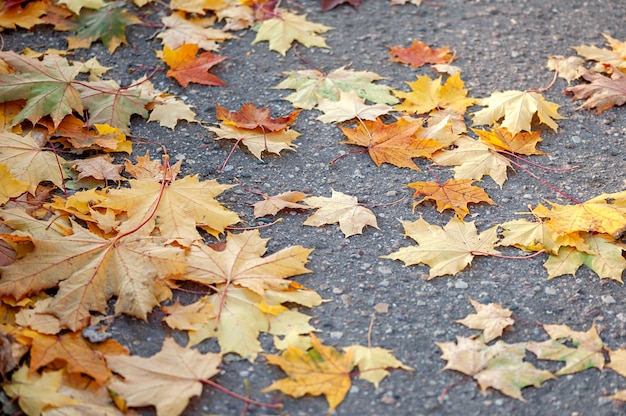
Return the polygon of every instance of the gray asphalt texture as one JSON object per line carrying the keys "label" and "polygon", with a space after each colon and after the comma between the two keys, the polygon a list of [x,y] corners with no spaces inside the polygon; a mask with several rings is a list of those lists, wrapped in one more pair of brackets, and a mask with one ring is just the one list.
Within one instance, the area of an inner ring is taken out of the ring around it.
{"label": "gray asphalt texture", "polygon": [[[576,275],[548,280],[542,256],[524,261],[476,257],[471,267],[456,275],[426,281],[427,266],[404,267],[402,263],[378,257],[411,244],[397,219],[415,220],[421,215],[431,224],[445,225],[452,214],[439,214],[432,204],[422,204],[413,213],[411,196],[398,205],[373,207],[381,230],[367,227],[362,234],[346,239],[335,224],[319,228],[301,226],[309,212],[281,214],[285,221],[261,231],[269,239],[269,253],[294,244],[315,249],[308,266],[314,273],[294,279],[320,293],[328,302],[307,312],[325,343],[337,347],[367,343],[368,326],[376,303],[389,303],[389,313],[376,314],[372,332],[372,345],[392,349],[396,357],[415,371],[395,371],[375,389],[372,384],[354,379],[351,391],[336,410],[335,415],[619,415],[626,411],[622,405],[605,397],[626,388],[626,380],[610,370],[590,370],[546,382],[541,388],[524,388],[525,403],[491,390],[484,396],[473,380],[452,371],[441,371],[445,364],[436,342],[453,342],[457,336],[471,336],[478,333],[453,322],[473,312],[469,298],[510,308],[519,320],[503,337],[504,342],[541,341],[548,338],[538,323],[567,325],[585,332],[594,322],[608,348],[626,347],[626,289],[616,281],[601,280],[584,266]],[[472,97],[487,97],[494,91],[535,89],[547,85],[554,75],[544,67],[550,55],[574,55],[573,45],[589,44],[605,47],[604,32],[619,40],[626,40],[626,1],[488,1],[439,0],[441,5],[391,6],[384,0],[364,0],[358,11],[347,5],[320,14],[319,1],[301,0],[297,4],[284,2],[313,21],[336,28],[325,35],[330,49],[297,47],[300,55],[326,72],[348,64],[353,70],[371,70],[385,77],[384,84],[405,91],[418,74],[437,75],[428,66],[416,69],[389,61],[388,46],[408,47],[415,38],[433,47],[450,46],[456,53],[461,76]],[[292,128],[300,132],[297,151],[265,156],[262,164],[246,151],[236,150],[225,173],[217,174],[233,143],[214,140],[201,125],[181,123],[172,131],[138,119],[133,122],[131,133],[164,144],[174,160],[184,157],[182,175],[198,173],[202,179],[217,179],[222,183],[237,183],[270,194],[293,190],[329,197],[332,189],[359,197],[359,202],[385,204],[411,193],[405,183],[432,179],[432,175],[386,165],[377,168],[366,153],[348,156],[329,168],[328,161],[353,148],[340,143],[344,137],[338,127],[317,121],[318,111],[303,111]],[[601,114],[576,108],[580,103],[563,94],[566,84],[561,78],[543,97],[561,105],[559,112],[568,118],[559,122],[559,132],[545,131],[540,149],[548,154],[532,160],[551,167],[580,166],[574,172],[539,172],[542,178],[580,200],[625,189],[626,143],[626,109],[617,107]],[[253,45],[254,32],[238,32],[240,38],[223,43],[219,54],[230,57],[210,71],[228,83],[228,87],[205,87],[192,84],[185,90],[159,72],[153,77],[154,87],[184,96],[195,107],[198,119],[215,124],[215,102],[232,111],[250,101],[280,117],[294,110],[284,98],[290,91],[271,89],[284,78],[283,71],[311,69],[290,50],[285,58],[269,50],[265,42]],[[293,399],[278,392],[263,394],[259,391],[285,375],[261,357],[253,364],[243,360],[230,359],[215,381],[242,394],[244,378],[250,381],[251,398],[266,402],[280,399],[285,405],[282,413],[251,407],[247,414],[325,415],[328,407],[324,397]],[[471,206],[471,217],[480,231],[512,219],[545,199],[565,204],[566,200],[523,172],[509,172],[509,179],[501,189],[488,177],[481,184],[498,205]],[[97,56],[102,64],[115,67],[105,75],[127,86],[136,75],[127,71],[137,65],[160,65],[153,52],[160,47],[153,27],[132,27],[128,32],[129,47],[122,47],[111,57],[100,43],[78,52],[78,56]],[[146,356],[156,353],[168,333],[184,344],[185,334],[167,330],[157,309],[147,324],[127,317],[118,318],[111,330],[115,338],[135,353]],[[192,399],[184,414],[240,414],[244,403],[206,387],[202,397]],[[64,35],[40,27],[33,32],[4,32],[5,49],[64,47]],[[238,187],[225,193],[219,200],[243,217],[246,226],[256,226],[250,205],[260,198]],[[157,146],[135,146],[135,155],[157,154]],[[541,368],[559,369],[558,363],[537,362],[529,352],[527,359]],[[217,351],[213,340],[200,344],[200,351]],[[453,177],[450,169],[436,168],[442,179]],[[262,343],[271,352],[271,337],[261,336]],[[192,295],[176,294],[183,303],[194,300]],[[519,255],[520,251],[503,249],[506,254]]]}

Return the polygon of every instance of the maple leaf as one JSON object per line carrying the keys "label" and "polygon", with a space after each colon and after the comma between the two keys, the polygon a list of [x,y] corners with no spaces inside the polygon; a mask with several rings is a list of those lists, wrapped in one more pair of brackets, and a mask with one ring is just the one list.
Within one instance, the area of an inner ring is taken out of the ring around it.
{"label": "maple leaf", "polygon": [[301,133],[291,129],[275,132],[264,132],[261,128],[252,130],[229,125],[221,122],[217,127],[208,127],[206,128],[217,135],[216,140],[227,139],[237,140],[237,144],[241,143],[246,146],[257,159],[262,160],[261,154],[265,151],[272,153],[279,154],[283,150],[294,150],[297,145],[292,143]]}
{"label": "maple leaf", "polygon": [[226,57],[213,55],[211,52],[205,52],[196,58],[196,54],[198,50],[198,45],[192,44],[184,44],[178,48],[172,51],[168,46],[164,46],[163,55],[164,60],[171,69],[168,70],[166,75],[177,80],[182,87],[186,88],[190,82],[212,86],[225,86],[227,84],[217,77],[207,72],[212,67],[227,58]]}
{"label": "maple leaf", "polygon": [[498,246],[514,246],[525,250],[534,251],[544,250],[551,254],[557,254],[560,247],[568,244],[568,239],[558,235],[553,229],[549,227],[542,221],[530,221],[523,219],[510,221],[499,225],[505,230],[502,233],[504,238],[499,241]]}
{"label": "maple leaf", "polygon": [[305,70],[285,72],[288,77],[273,88],[280,89],[292,89],[297,90],[284,98],[298,108],[311,109],[318,105],[319,96],[333,101],[340,101],[340,91],[348,92],[355,91],[362,98],[378,104],[394,104],[399,101],[392,95],[389,86],[374,84],[373,82],[382,79],[378,74],[368,71],[355,71],[341,67],[325,74],[317,70]]}
{"label": "maple leaf", "polygon": [[3,6],[0,10],[0,28],[14,29],[18,26],[25,29],[31,29],[36,25],[44,23],[44,22],[41,18],[46,12],[48,5],[43,1],[35,1],[27,3],[9,5],[9,2],[4,2]]}
{"label": "maple leaf", "polygon": [[550,57],[546,65],[548,69],[556,71],[558,76],[566,80],[569,84],[572,80],[577,79],[581,76],[582,72],[586,70],[583,65],[584,61],[582,58],[574,56],[565,57],[563,56],[558,55]]}
{"label": "maple leaf", "polygon": [[198,351],[181,347],[172,338],[168,337],[164,340],[162,349],[156,354],[150,357],[110,355],[106,355],[106,361],[111,370],[123,376],[124,380],[114,380],[109,383],[110,389],[123,397],[127,405],[132,407],[155,406],[158,416],[178,415],[182,414],[191,397],[201,395],[203,386],[202,380],[207,380],[220,372],[218,367],[221,362],[221,354],[209,353],[202,354]]}
{"label": "maple leaf", "polygon": [[29,330],[23,330],[21,335],[30,338],[32,342],[30,353],[31,358],[30,369],[34,371],[57,360],[66,362],[66,371],[70,374],[74,373],[90,375],[100,386],[113,375],[107,366],[103,354],[98,350],[104,350],[112,354],[116,351],[120,354],[128,354],[127,350],[115,341],[109,339],[103,344],[93,344],[85,340],[80,332],[58,335],[45,335]]}
{"label": "maple leaf", "polygon": [[626,101],[626,74],[619,70],[614,70],[610,77],[590,72],[585,72],[582,76],[585,80],[591,82],[588,84],[584,84],[568,87],[564,92],[573,94],[573,100],[579,100],[584,99],[586,100],[578,109],[582,108],[589,109],[595,108],[597,115],[615,106],[623,105]]}
{"label": "maple leaf", "polygon": [[9,132],[0,132],[0,163],[8,166],[12,176],[17,180],[29,183],[28,190],[31,194],[34,194],[38,184],[43,181],[50,181],[60,188],[63,188],[63,175],[59,166],[67,161],[50,151],[46,151],[40,148],[30,135],[24,136],[17,135]]}
{"label": "maple leaf", "polygon": [[195,244],[190,248],[186,259],[188,266],[182,278],[186,280],[192,280],[207,285],[223,283],[244,287],[260,295],[266,290],[285,290],[295,285],[285,278],[312,272],[304,267],[310,254],[313,250],[298,246],[288,247],[263,258],[268,239],[261,239],[258,229],[237,234],[227,233],[226,244],[222,251],[217,251],[208,246]]}
{"label": "maple leaf", "polygon": [[463,88],[464,84],[460,77],[460,73],[449,77],[443,85],[441,83],[442,77],[432,80],[427,75],[418,76],[417,81],[411,83],[407,83],[413,92],[408,93],[394,90],[394,94],[398,97],[405,100],[395,107],[396,110],[410,114],[425,114],[436,109],[449,109],[459,113],[465,113],[467,108],[475,103],[475,99],[466,97],[469,91]]}
{"label": "maple leaf", "polygon": [[[8,166],[4,164],[0,164],[0,205],[4,205],[10,199],[18,196],[25,192],[30,188],[30,183],[22,181],[16,179],[12,176]],[[1,152],[0,155],[1,158]]]}
{"label": "maple leaf", "polygon": [[57,318],[53,315],[44,313],[53,299],[48,297],[37,301],[32,309],[30,308],[22,308],[15,316],[15,323],[24,328],[30,328],[40,334],[52,335],[61,332],[62,329]]}
{"label": "maple leaf", "polygon": [[340,128],[348,140],[342,143],[366,147],[369,154],[378,167],[383,163],[387,163],[400,167],[416,170],[420,170],[412,159],[419,157],[428,157],[442,146],[438,141],[430,139],[418,139],[414,137],[422,126],[422,121],[418,119],[414,120],[400,119],[396,122],[388,125],[383,123],[379,118],[374,121],[365,120],[361,122],[357,128],[353,129],[340,126]]}
{"label": "maple leaf", "polygon": [[501,336],[504,329],[514,324],[514,320],[509,317],[513,314],[510,310],[502,308],[500,304],[490,303],[485,305],[470,298],[469,301],[477,313],[471,314],[460,320],[455,321],[472,329],[478,329],[483,330],[483,337],[485,344]]}
{"label": "maple leaf", "polygon": [[83,107],[79,91],[72,83],[80,71],[80,67],[68,64],[67,60],[57,55],[46,55],[42,61],[17,54],[12,51],[0,52],[0,58],[17,72],[6,74],[0,74],[0,94],[2,102],[20,99],[27,100],[21,111],[12,118],[12,124],[18,124],[25,120],[29,120],[34,124],[46,115],[50,115],[57,126],[65,116],[75,111],[82,113]]}
{"label": "maple leaf", "polygon": [[126,179],[120,175],[120,174],[124,166],[112,164],[113,158],[109,155],[106,154],[85,159],[77,160],[70,163],[70,166],[74,169],[79,172],[78,180],[88,177],[103,181],[121,181]]}
{"label": "maple leaf", "polygon": [[418,40],[413,40],[411,47],[407,48],[403,48],[396,46],[390,47],[389,55],[392,55],[391,61],[407,64],[414,68],[420,67],[426,64],[450,64],[455,58],[448,46],[442,48],[432,49],[426,44]]}
{"label": "maple leaf", "polygon": [[485,202],[491,204],[495,203],[482,188],[472,185],[473,179],[464,179],[458,180],[452,179],[443,183],[433,182],[414,182],[407,185],[407,186],[416,190],[413,197],[417,198],[421,195],[426,195],[424,198],[414,204],[414,207],[427,200],[435,201],[437,205],[437,211],[442,212],[446,209],[453,209],[456,215],[462,220],[469,212],[467,204]]}
{"label": "maple leaf", "polygon": [[583,233],[584,243],[584,248],[570,247],[561,247],[557,254],[551,254],[544,265],[549,274],[547,278],[551,278],[567,274],[575,275],[579,267],[584,264],[598,274],[599,278],[607,278],[615,280],[621,283],[623,271],[626,269],[626,259],[622,256],[623,247],[617,244],[615,239],[605,234]]}
{"label": "maple leaf", "polygon": [[206,231],[217,237],[228,226],[240,221],[239,217],[233,212],[224,207],[213,198],[233,186],[219,184],[216,180],[212,180],[200,182],[197,175],[171,181],[164,185],[158,182],[147,180],[130,180],[130,189],[110,189],[106,199],[93,207],[98,208],[109,208],[126,212],[129,217],[117,231],[123,233],[136,229],[140,224],[144,224],[146,234],[158,226],[159,234],[163,237],[175,239],[187,246],[193,241],[202,238],[195,227],[201,227]]}
{"label": "maple leaf", "polygon": [[254,209],[254,217],[257,218],[269,215],[275,215],[280,211],[284,209],[310,209],[308,205],[297,204],[306,197],[306,194],[296,191],[289,191],[269,197],[271,196],[264,194],[263,195],[264,200],[256,203],[253,205]]}
{"label": "maple leaf", "polygon": [[626,69],[626,44],[617,40],[606,34],[603,34],[612,50],[600,48],[593,46],[581,45],[574,48],[579,55],[584,57],[587,60],[597,61],[598,63],[594,69],[597,72],[604,72],[606,67],[610,66],[622,69]]}
{"label": "maple leaf", "polygon": [[11,382],[4,385],[3,389],[8,396],[17,398],[20,408],[29,416],[41,415],[44,409],[48,409],[61,407],[76,404],[75,400],[68,396],[59,392],[62,382],[63,370],[57,371],[48,371],[41,374],[29,372],[28,366],[25,365],[21,367],[12,375]]}
{"label": "maple leaf", "polygon": [[311,337],[312,348],[308,351],[301,350],[291,346],[281,355],[263,354],[270,364],[279,366],[289,377],[279,380],[261,391],[265,392],[275,390],[279,390],[296,398],[309,394],[314,396],[325,395],[331,413],[342,402],[351,385],[350,372],[354,366],[353,359],[353,352],[349,350],[345,354],[341,354],[332,347],[323,345],[312,332]]}
{"label": "maple leaf", "polygon": [[123,8],[125,2],[112,2],[97,10],[88,10],[81,13],[73,24],[76,35],[68,37],[68,49],[89,48],[94,41],[101,40],[111,54],[122,44],[127,44],[125,33],[126,27],[133,25],[142,23],[140,19]]}
{"label": "maple leaf", "polygon": [[124,165],[126,172],[135,178],[141,180],[154,181],[159,182],[164,180],[164,178],[168,180],[173,180],[178,176],[182,162],[182,158],[175,165],[169,165],[167,169],[164,169],[163,162],[156,160],[152,160],[149,155],[149,151],[146,151],[145,155],[136,157],[137,162],[134,166],[127,158]]}
{"label": "maple leaf", "polygon": [[511,133],[505,128],[501,127],[496,124],[491,129],[491,131],[472,129],[478,136],[480,140],[497,150],[502,151],[525,155],[541,155],[545,153],[536,149],[537,144],[543,140],[540,136],[541,132],[519,132],[515,134]]}
{"label": "maple leaf", "polygon": [[1,268],[0,294],[18,299],[58,285],[59,289],[46,313],[51,313],[58,317],[63,325],[74,331],[84,327],[91,311],[106,313],[108,298],[117,296],[115,307],[116,313],[127,313],[144,320],[147,314],[158,302],[155,291],[155,280],[182,271],[185,266],[182,261],[184,254],[180,249],[164,245],[165,239],[121,235],[118,239],[106,240],[73,223],[73,235],[63,236],[53,231],[41,232],[30,236],[35,248],[33,252],[10,265]]}
{"label": "maple leaf", "polygon": [[87,83],[82,83],[76,86],[81,94],[82,101],[89,114],[89,125],[105,124],[114,128],[118,128],[124,132],[129,132],[130,118],[132,114],[137,114],[144,118],[148,117],[148,112],[144,107],[152,100],[142,95],[140,90],[136,86],[120,87],[114,80],[107,80]]}
{"label": "maple leaf", "polygon": [[59,0],[58,3],[63,4],[76,15],[80,15],[81,10],[83,7],[91,9],[100,9],[106,5],[103,0]]}
{"label": "maple leaf", "polygon": [[538,369],[528,362],[523,361],[526,353],[525,349],[526,343],[507,344],[498,340],[494,345],[488,346],[481,338],[473,339],[462,337],[457,337],[457,342],[437,343],[442,352],[441,358],[447,361],[445,369],[454,370],[472,377],[477,381],[481,390],[484,394],[488,388],[493,388],[511,397],[525,401],[521,393],[522,388],[532,385],[539,388],[544,381],[555,378],[549,371]]}
{"label": "maple leaf", "polygon": [[208,51],[216,51],[218,48],[218,43],[236,37],[219,29],[211,28],[215,19],[207,18],[195,18],[187,19],[184,12],[175,12],[170,15],[166,16],[161,19],[166,28],[163,32],[159,33],[156,37],[162,39],[163,45],[173,50],[183,46],[183,44],[196,44],[201,49]]}
{"label": "maple leaf", "polygon": [[298,15],[282,10],[277,9],[275,12],[276,17],[263,21],[260,26],[256,36],[252,43],[253,44],[263,41],[268,41],[270,50],[274,50],[284,56],[295,40],[306,47],[316,47],[329,48],[323,38],[317,34],[324,33],[333,28],[321,24],[310,22],[306,20],[306,15]]}
{"label": "maple leaf", "polygon": [[[545,360],[562,361],[566,364],[558,371],[554,374],[561,375],[572,374],[578,372],[594,367],[602,370],[605,362],[603,352],[603,343],[594,325],[588,331],[584,332],[574,331],[566,325],[543,325],[544,330],[547,332],[551,339],[543,342],[528,342],[526,348],[537,356],[538,359]],[[574,348],[564,345],[564,340],[571,340]]]}
{"label": "maple leaf", "polygon": [[507,178],[507,169],[510,165],[509,160],[500,155],[491,147],[481,141],[472,139],[464,135],[455,141],[456,149],[437,152],[431,156],[434,163],[447,166],[454,165],[455,179],[465,179],[480,180],[483,176],[488,175],[501,187]]}
{"label": "maple leaf", "polygon": [[410,367],[405,365],[393,356],[390,350],[385,349],[378,347],[366,347],[358,345],[353,345],[342,349],[346,352],[351,352],[354,358],[354,365],[359,368],[359,378],[371,382],[378,388],[380,383],[389,373],[386,369],[394,368],[408,370],[414,370]]}
{"label": "maple leaf", "polygon": [[405,230],[405,235],[416,241],[418,246],[404,247],[393,253],[380,257],[396,260],[402,260],[406,266],[423,263],[431,266],[429,279],[448,274],[453,275],[462,270],[470,264],[474,256],[499,254],[493,247],[497,239],[497,227],[493,227],[483,232],[478,234],[473,222],[466,223],[454,216],[443,228],[438,226],[429,224],[421,218],[413,222],[401,221]]}
{"label": "maple leaf", "polygon": [[360,205],[356,197],[333,190],[331,198],[323,197],[309,197],[303,200],[306,204],[315,208],[319,208],[319,210],[309,217],[303,224],[309,226],[319,226],[328,224],[339,223],[340,230],[343,232],[346,238],[356,234],[361,234],[364,227],[368,225],[378,229],[378,227],[375,215],[368,209]]}
{"label": "maple leaf", "polygon": [[354,8],[358,10],[358,8],[360,5],[362,0],[322,0],[321,5],[321,10],[322,12],[326,12],[342,4],[346,4],[346,3],[350,5]]}
{"label": "maple leaf", "polygon": [[560,235],[578,232],[590,232],[607,233],[618,239],[626,230],[626,190],[616,193],[602,194],[582,203],[574,205],[562,205],[551,203],[552,207],[549,209],[540,204],[532,211],[536,216],[547,220],[547,225]]}
{"label": "maple leaf", "polygon": [[178,10],[182,10],[191,13],[196,13],[201,15],[205,14],[205,10],[216,10],[224,6],[225,3],[224,0],[172,0],[169,6],[172,9]]}
{"label": "maple leaf", "polygon": [[534,92],[510,90],[508,91],[492,93],[490,97],[477,100],[477,104],[486,107],[477,112],[473,113],[474,125],[490,125],[503,119],[501,125],[506,128],[513,134],[523,131],[531,132],[531,120],[536,113],[540,122],[557,131],[558,124],[553,120],[564,119],[558,112],[559,105],[545,100],[541,94]]}
{"label": "maple leaf", "polygon": [[172,129],[174,129],[180,119],[189,122],[195,122],[196,113],[192,110],[190,105],[167,94],[161,94],[163,95],[156,96],[151,104],[152,107],[148,121],[158,121],[160,125]]}
{"label": "maple leaf", "polygon": [[606,363],[606,367],[611,369],[619,374],[624,377],[626,377],[626,349],[622,348],[616,350],[608,350],[610,362]]}
{"label": "maple leaf", "polygon": [[263,131],[275,132],[286,129],[289,126],[294,123],[301,110],[297,110],[286,116],[273,119],[271,118],[269,108],[260,109],[253,103],[244,103],[239,111],[229,111],[222,107],[216,104],[216,114],[217,118],[223,121],[225,125],[251,130],[260,129]]}
{"label": "maple leaf", "polygon": [[[261,295],[243,287],[221,284],[216,287],[217,292],[210,296],[204,297],[194,304],[180,307],[175,310],[169,307],[165,309],[170,315],[164,320],[171,328],[189,331],[189,345],[196,345],[209,338],[217,338],[222,353],[235,353],[252,362],[263,349],[258,339],[261,332],[277,335],[286,335],[292,332],[299,334],[308,333],[315,330],[308,322],[311,317],[282,305],[287,302],[310,307],[323,303],[321,297],[314,291],[295,288],[278,291],[267,290]],[[204,316],[198,316],[200,311]]]}
{"label": "maple leaf", "polygon": [[346,92],[340,91],[339,100],[335,101],[320,97],[318,99],[318,104],[317,108],[325,114],[316,118],[324,123],[332,123],[341,122],[353,119],[364,120],[375,120],[380,116],[389,113],[393,108],[384,104],[366,105],[364,100],[354,91]]}
{"label": "maple leaf", "polygon": [[81,153],[88,150],[102,150],[106,152],[121,152],[132,153],[132,143],[128,141],[126,136],[120,129],[104,124],[95,124],[94,126],[96,131],[85,126],[83,121],[72,115],[68,115],[63,120],[58,127],[48,126],[48,129],[53,136],[57,137],[56,141],[71,149],[76,153]]}

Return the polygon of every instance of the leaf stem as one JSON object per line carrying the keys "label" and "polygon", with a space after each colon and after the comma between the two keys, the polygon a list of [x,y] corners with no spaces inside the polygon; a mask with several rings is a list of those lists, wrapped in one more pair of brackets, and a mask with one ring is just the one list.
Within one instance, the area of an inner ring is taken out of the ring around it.
{"label": "leaf stem", "polygon": [[540,254],[545,252],[545,249],[542,249],[530,255],[524,256],[510,256],[490,253],[478,251],[471,251],[470,254],[474,255],[478,255],[494,257],[506,259],[520,260],[529,259],[537,256]]}
{"label": "leaf stem", "polygon": [[330,161],[328,165],[331,166],[332,166],[339,160],[347,156],[355,154],[364,153],[370,150],[368,149],[370,148],[364,148],[362,149],[361,149],[342,154],[331,161]]}
{"label": "leaf stem", "polygon": [[222,392],[227,394],[231,396],[248,404],[260,407],[279,410],[283,408],[283,406],[281,403],[273,404],[259,402],[240,395],[226,388],[211,380],[205,379],[198,380],[203,383],[211,386]]}
{"label": "leaf stem", "polygon": [[256,226],[246,227],[225,227],[226,230],[235,231],[243,231],[259,229],[269,227],[281,222],[284,221],[284,218],[278,218],[278,219],[270,223],[260,225]]}
{"label": "leaf stem", "polygon": [[387,203],[374,203],[370,204],[364,203],[360,203],[358,204],[362,206],[373,207],[388,206],[392,206],[400,203],[406,199],[408,195],[404,195],[403,197],[395,201],[394,201]]}
{"label": "leaf stem", "polygon": [[504,153],[515,158],[535,167],[548,171],[559,172],[564,172],[574,170],[580,167],[576,166],[565,168],[553,168],[538,164],[527,159],[513,152],[506,150],[502,149],[497,151],[500,153]]}
{"label": "leaf stem", "polygon": [[227,157],[224,162],[222,166],[218,172],[216,173],[220,174],[223,173],[228,163],[228,162],[232,155],[235,149],[236,149],[240,142],[244,140],[244,137],[240,137],[233,146]]}
{"label": "leaf stem", "polygon": [[542,88],[536,89],[531,89],[525,91],[527,92],[535,92],[539,93],[544,92],[551,88],[555,83],[557,79],[558,75],[558,71],[555,70],[554,76],[551,82],[546,86]]}

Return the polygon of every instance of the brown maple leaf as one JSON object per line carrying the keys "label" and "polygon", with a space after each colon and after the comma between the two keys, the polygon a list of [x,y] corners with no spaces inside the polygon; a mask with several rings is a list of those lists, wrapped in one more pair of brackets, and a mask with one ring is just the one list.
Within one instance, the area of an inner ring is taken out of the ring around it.
{"label": "brown maple leaf", "polygon": [[426,44],[418,40],[414,40],[410,48],[403,48],[396,46],[391,47],[389,52],[393,57],[390,61],[408,64],[414,68],[420,67],[426,64],[450,64],[455,58],[448,46],[436,49],[432,49]]}
{"label": "brown maple leaf", "polygon": [[341,230],[344,234],[346,238],[356,234],[361,234],[364,227],[368,225],[377,228],[378,227],[375,215],[368,209],[360,205],[356,197],[333,190],[331,198],[323,197],[309,197],[304,200],[305,203],[315,208],[319,208],[317,212],[310,216],[302,225],[319,226],[329,224],[338,223]]}
{"label": "brown maple leaf", "polygon": [[123,168],[123,165],[117,165],[112,163],[113,159],[110,155],[106,154],[85,159],[77,160],[70,163],[70,165],[74,170],[79,171],[78,180],[89,177],[101,181],[121,181],[126,179],[120,175]]}
{"label": "brown maple leaf", "polygon": [[604,75],[591,72],[586,72],[581,76],[590,84],[584,84],[568,87],[564,92],[573,94],[573,100],[579,100],[583,99],[587,100],[578,108],[583,108],[587,109],[596,108],[597,115],[615,106],[623,105],[626,101],[626,75],[620,70],[615,68],[610,77]]}
{"label": "brown maple leaf", "polygon": [[285,192],[277,195],[271,196],[264,194],[263,195],[264,200],[256,203],[253,205],[254,209],[254,217],[257,218],[269,215],[275,215],[280,211],[284,209],[310,209],[310,206],[296,203],[303,200],[306,196],[304,193],[296,191],[291,191],[289,192]]}
{"label": "brown maple leaf", "polygon": [[259,129],[263,131],[276,132],[284,129],[293,124],[301,110],[297,110],[286,116],[273,119],[271,118],[269,108],[260,109],[253,103],[244,103],[239,111],[229,111],[222,107],[216,104],[216,117],[221,120],[227,125],[250,130]]}
{"label": "brown maple leaf", "polygon": [[171,69],[168,70],[166,75],[175,79],[185,88],[192,82],[204,85],[213,86],[223,86],[228,85],[218,77],[207,72],[212,67],[227,58],[222,56],[216,56],[207,51],[196,57],[199,47],[194,44],[185,44],[174,50],[164,45],[163,56],[164,60]]}
{"label": "brown maple leaf", "polygon": [[426,195],[423,199],[415,203],[414,207],[426,200],[436,201],[438,211],[442,212],[446,209],[453,209],[456,215],[462,219],[469,213],[468,204],[484,202],[491,204],[495,203],[482,188],[472,185],[473,179],[452,179],[443,183],[435,182],[414,182],[407,185],[407,186],[416,190],[413,197],[417,198],[421,195]]}
{"label": "brown maple leaf", "polygon": [[443,146],[434,139],[418,139],[413,136],[422,128],[422,121],[418,119],[413,120],[401,119],[391,124],[384,124],[379,118],[374,121],[365,120],[355,129],[339,126],[348,140],[342,143],[364,146],[377,166],[386,163],[415,170],[420,170],[412,159],[419,157],[429,157]]}

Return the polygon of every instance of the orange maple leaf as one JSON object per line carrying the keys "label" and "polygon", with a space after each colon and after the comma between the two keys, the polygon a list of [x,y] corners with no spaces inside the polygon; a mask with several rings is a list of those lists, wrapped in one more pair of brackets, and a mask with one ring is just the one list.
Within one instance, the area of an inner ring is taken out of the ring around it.
{"label": "orange maple leaf", "polygon": [[365,120],[355,129],[339,127],[349,140],[343,143],[366,147],[373,161],[380,167],[382,163],[386,163],[415,170],[420,170],[412,159],[419,157],[429,157],[436,151],[444,147],[434,139],[418,139],[414,137],[422,126],[422,121],[401,119],[394,123],[386,125],[378,118],[376,121]]}
{"label": "orange maple leaf", "polygon": [[199,47],[195,44],[183,44],[182,46],[174,50],[164,45],[163,56],[164,60],[171,69],[167,71],[167,77],[171,77],[175,79],[186,89],[190,82],[211,86],[223,86],[228,85],[216,76],[208,73],[208,69],[227,58],[222,56],[216,56],[207,51],[196,57]]}
{"label": "orange maple leaf", "polygon": [[545,153],[536,149],[537,144],[543,140],[540,136],[541,132],[529,132],[521,131],[515,134],[512,133],[507,129],[496,124],[490,131],[471,129],[478,135],[480,140],[493,147],[498,151],[505,151],[525,155],[541,155]]}
{"label": "orange maple leaf", "polygon": [[403,48],[396,46],[391,47],[389,52],[393,57],[390,61],[408,64],[414,68],[420,67],[426,64],[450,64],[455,58],[448,46],[436,49],[432,49],[427,45],[425,43],[418,40],[414,40],[410,48]]}
{"label": "orange maple leaf", "polygon": [[426,200],[436,201],[438,211],[442,212],[446,209],[453,209],[458,217],[462,219],[469,213],[468,204],[484,202],[491,204],[495,203],[486,193],[482,188],[472,185],[473,179],[461,179],[459,180],[451,179],[443,183],[435,182],[414,182],[407,185],[415,190],[414,199],[422,195],[426,195],[423,199],[415,203],[414,207]]}
{"label": "orange maple leaf", "polygon": [[222,120],[224,124],[241,128],[253,130],[259,128],[263,131],[277,132],[286,128],[294,122],[301,110],[297,110],[286,116],[273,119],[271,118],[269,108],[260,109],[253,103],[244,103],[240,111],[229,111],[222,107],[216,104],[216,114],[218,119]]}

